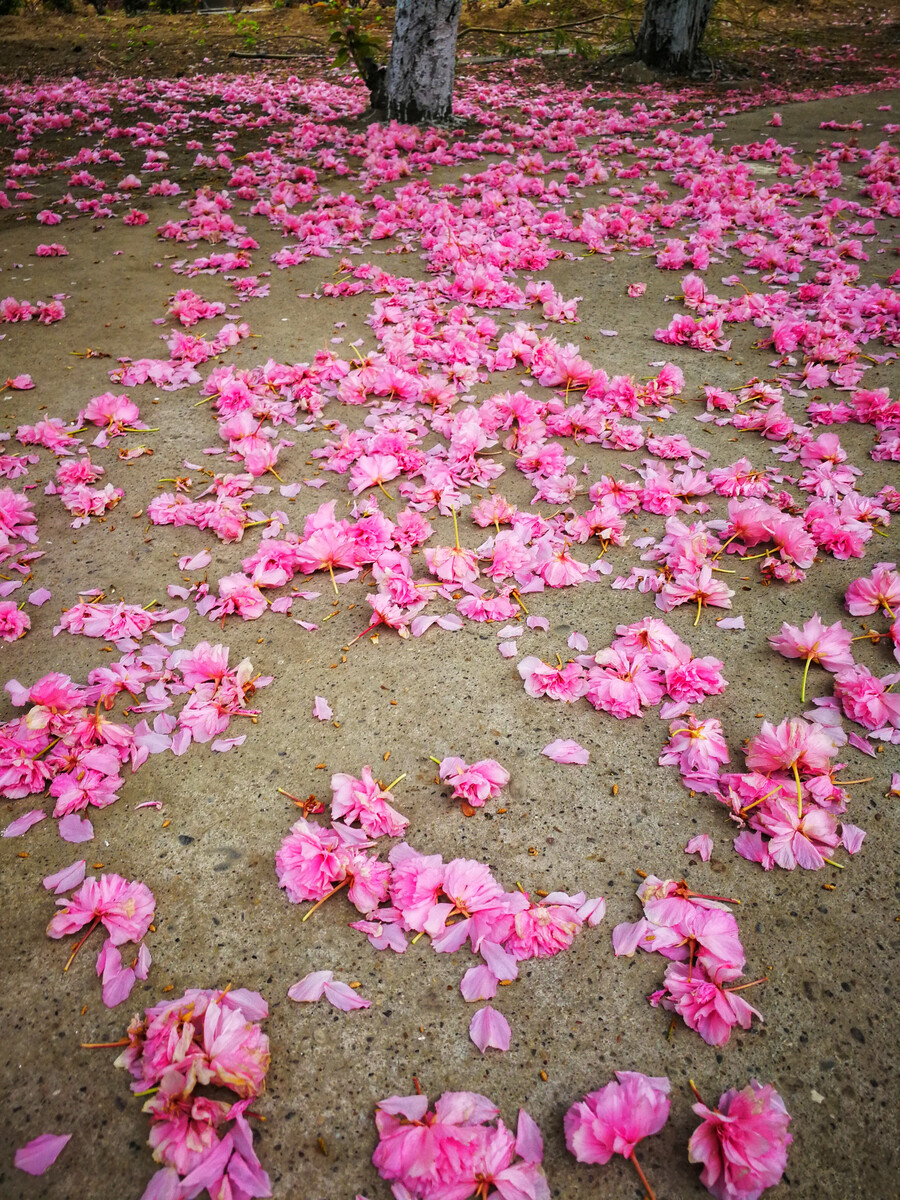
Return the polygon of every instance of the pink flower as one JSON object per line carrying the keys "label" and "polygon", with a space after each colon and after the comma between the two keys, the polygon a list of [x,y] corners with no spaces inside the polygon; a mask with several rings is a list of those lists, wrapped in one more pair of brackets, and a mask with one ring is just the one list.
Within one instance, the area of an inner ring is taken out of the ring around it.
{"label": "pink flower", "polygon": [[792,870],[796,866],[813,870],[821,868],[829,860],[828,854],[841,843],[841,837],[837,830],[837,820],[834,815],[814,805],[798,813],[798,806],[790,799],[774,796],[762,803],[752,814],[751,822],[755,830],[771,838],[766,848],[766,858],[785,869]]}
{"label": "pink flower", "polygon": [[694,624],[698,624],[703,604],[726,608],[730,608],[734,591],[721,581],[712,578],[712,568],[705,564],[698,572],[677,572],[672,580],[666,582],[656,598],[656,606],[667,612],[686,602],[696,602],[698,610]]}
{"label": "pink flower", "polygon": [[584,667],[575,662],[570,662],[559,668],[554,667],[533,656],[528,656],[517,663],[517,670],[524,682],[526,692],[533,697],[547,696],[551,699],[572,702],[584,695],[586,683],[586,675]]}
{"label": "pink flower", "polygon": [[830,671],[835,671],[841,667],[852,665],[851,634],[845,630],[839,621],[830,626],[825,626],[815,612],[802,628],[784,623],[780,634],[768,637],[772,647],[787,658],[801,658],[806,660],[801,691],[801,701],[805,700],[806,679],[810,663],[815,661]]}
{"label": "pink flower", "polygon": [[442,760],[439,765],[439,775],[442,782],[449,782],[453,785],[452,799],[461,799],[474,807],[482,807],[487,800],[495,797],[509,782],[509,773],[495,760],[487,759],[468,765],[460,757],[449,757]]}
{"label": "pink flower", "polygon": [[670,738],[659,758],[659,765],[677,765],[684,776],[696,774],[717,774],[719,766],[730,762],[730,755],[723,735],[721,722],[714,718],[699,720],[689,713],[685,718],[673,721],[669,726]]}
{"label": "pink flower", "polygon": [[578,897],[571,899],[563,894],[551,894],[538,903],[530,902],[514,915],[512,932],[504,942],[505,950],[521,961],[554,956],[570,946],[583,921],[579,908],[585,897],[582,892]]}
{"label": "pink flower", "polygon": [[496,1126],[489,1124],[497,1118],[498,1111],[485,1096],[470,1092],[444,1093],[430,1112],[427,1096],[391,1096],[377,1104],[375,1119],[380,1139],[372,1160],[382,1178],[394,1182],[394,1194],[407,1200],[464,1200],[471,1196],[491,1195],[512,1200],[549,1200],[550,1192],[542,1170],[543,1142],[537,1126],[524,1110],[520,1110],[515,1138],[498,1119]]}
{"label": "pink flower", "polygon": [[888,692],[888,687],[897,682],[900,677],[896,674],[886,676],[882,679],[875,677],[865,666],[857,665],[840,672],[835,676],[835,695],[840,701],[844,712],[847,717],[870,730],[878,730],[888,726],[900,729],[900,695]]}
{"label": "pink flower", "polygon": [[883,607],[892,620],[897,618],[900,605],[900,572],[896,571],[894,562],[877,563],[871,575],[854,580],[845,592],[845,602],[850,614],[858,616],[873,614]]}
{"label": "pink flower", "polygon": [[90,922],[103,923],[115,947],[127,941],[139,942],[147,932],[155,910],[155,900],[149,888],[140,881],[129,882],[117,874],[103,874],[98,882],[93,876],[87,878],[79,889],[68,899],[62,898],[56,902],[64,908],[51,921],[47,929],[47,935],[53,938],[60,938],[78,931]]}
{"label": "pink flower", "polygon": [[766,773],[786,769],[818,774],[827,772],[836,748],[830,736],[821,726],[812,724],[800,718],[782,721],[776,728],[767,721],[763,723],[760,733],[751,738],[747,750],[746,759],[748,768]]}
{"label": "pink flower", "polygon": [[700,963],[690,964],[671,962],[666,969],[664,988],[650,997],[651,1004],[655,1007],[659,1005],[681,1016],[688,1028],[697,1031],[707,1044],[719,1046],[727,1043],[734,1024],[749,1030],[753,1014],[761,1019],[761,1014],[735,993],[742,984],[731,988],[715,983]]}
{"label": "pink flower", "polygon": [[762,1085],[753,1079],[742,1091],[731,1090],[721,1095],[717,1109],[711,1111],[700,1101],[692,1109],[705,1120],[691,1135],[688,1148],[690,1161],[703,1164],[701,1182],[717,1200],[758,1200],[763,1191],[779,1183],[786,1167],[787,1149],[793,1139],[786,1129],[791,1119],[780,1096],[772,1085]]}
{"label": "pink flower", "polygon": [[393,798],[390,791],[381,788],[373,777],[371,767],[365,765],[360,779],[344,774],[333,774],[331,778],[333,797],[331,811],[333,820],[358,821],[364,831],[371,837],[389,836],[394,837],[402,836],[410,822],[388,802]]}
{"label": "pink flower", "polygon": [[648,1077],[638,1072],[617,1071],[615,1080],[571,1106],[564,1117],[566,1147],[580,1162],[606,1164],[615,1152],[634,1161],[634,1148],[643,1139],[660,1131],[668,1118],[670,1105],[668,1095],[671,1085],[666,1077]]}
{"label": "pink flower", "polygon": [[475,553],[462,547],[443,547],[439,546],[432,549],[426,547],[424,554],[428,571],[442,581],[452,583],[474,582],[478,578],[479,572]]}
{"label": "pink flower", "polygon": [[30,617],[12,601],[0,601],[0,639],[7,642],[13,642],[24,636],[31,626]]}

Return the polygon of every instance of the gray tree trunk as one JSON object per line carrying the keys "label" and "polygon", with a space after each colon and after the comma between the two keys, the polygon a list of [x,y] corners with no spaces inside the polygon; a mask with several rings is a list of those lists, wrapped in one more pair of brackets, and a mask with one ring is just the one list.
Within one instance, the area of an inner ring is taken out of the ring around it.
{"label": "gray tree trunk", "polygon": [[439,123],[448,121],[452,113],[452,98],[455,76],[456,41],[462,0],[397,0],[392,42],[387,71],[386,110],[387,117],[406,123]]}
{"label": "gray tree trunk", "polygon": [[646,0],[641,26],[637,38],[635,53],[637,58],[651,67],[676,74],[688,72],[693,66],[696,53],[703,37],[714,0]]}

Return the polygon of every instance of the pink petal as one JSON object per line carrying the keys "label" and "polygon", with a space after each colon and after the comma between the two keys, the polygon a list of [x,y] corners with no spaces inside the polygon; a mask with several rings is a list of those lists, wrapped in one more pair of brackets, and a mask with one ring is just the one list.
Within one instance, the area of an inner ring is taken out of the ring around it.
{"label": "pink petal", "polygon": [[41,810],[32,810],[16,819],[5,828],[0,836],[7,838],[18,837],[23,835],[33,826],[38,823],[46,817],[46,813]]}
{"label": "pink petal", "polygon": [[589,643],[586,636],[577,631],[573,631],[568,637],[567,642],[568,647],[579,652],[587,652]]}
{"label": "pink petal", "polygon": [[211,563],[212,557],[208,550],[204,550],[194,555],[186,555],[179,558],[178,563],[179,570],[184,571],[190,571],[201,570]]}
{"label": "pink petal", "polygon": [[290,612],[293,604],[293,596],[282,596],[270,602],[270,611],[277,613],[286,613]]}
{"label": "pink petal", "polygon": [[538,1125],[524,1109],[519,1109],[515,1147],[516,1153],[527,1163],[541,1163],[543,1156],[543,1140]]}
{"label": "pink petal", "polygon": [[59,821],[59,833],[64,840],[70,843],[78,843],[93,840],[94,834],[92,823],[88,819],[79,817],[76,813],[70,813]]}
{"label": "pink petal", "polygon": [[605,918],[606,912],[606,903],[604,897],[587,899],[577,910],[579,916],[591,927],[595,927]]}
{"label": "pink petal", "polygon": [[51,599],[52,594],[48,589],[41,587],[32,592],[28,598],[29,602],[34,605],[39,607]]}
{"label": "pink petal", "polygon": [[866,831],[851,824],[841,823],[841,841],[843,846],[850,854],[854,854],[859,851],[866,836]]}
{"label": "pink petal", "polygon": [[876,752],[866,738],[854,733],[849,733],[847,740],[850,745],[871,757],[876,757]]}
{"label": "pink petal", "polygon": [[333,972],[328,970],[312,972],[289,988],[288,997],[298,1002],[315,1002],[322,998],[326,981],[330,982],[333,978]]}
{"label": "pink petal", "polygon": [[717,627],[726,630],[745,630],[745,623],[743,615],[736,617],[728,617],[720,619],[716,622]]}
{"label": "pink petal", "polygon": [[327,701],[322,697],[316,695],[313,710],[313,716],[321,721],[330,721],[333,717],[333,711]]}
{"label": "pink petal", "polygon": [[698,854],[703,862],[708,862],[711,856],[713,845],[713,840],[708,834],[702,834],[694,837],[684,846],[684,852],[688,854]]}
{"label": "pink petal", "polygon": [[84,882],[86,863],[83,859],[77,861],[55,873],[44,878],[42,882],[45,889],[54,891],[54,895],[60,895]]}
{"label": "pink petal", "polygon": [[589,763],[589,751],[573,740],[569,739],[557,739],[542,749],[541,754],[558,763],[585,765]]}
{"label": "pink petal", "polygon": [[211,750],[217,752],[226,752],[235,747],[241,746],[246,740],[246,733],[232,738],[220,738],[213,741],[211,745]]}
{"label": "pink petal", "polygon": [[371,1002],[360,995],[346,984],[338,981],[325,982],[324,989],[325,998],[335,1007],[345,1012],[351,1011],[355,1009],[368,1008]]}
{"label": "pink petal", "polygon": [[468,969],[460,983],[460,991],[465,1001],[470,1002],[494,998],[498,987],[498,979],[488,966],[483,964]]}
{"label": "pink petal", "polygon": [[17,1168],[34,1176],[41,1175],[50,1167],[71,1139],[71,1134],[64,1135],[42,1134],[29,1142],[15,1152],[14,1163]]}
{"label": "pink petal", "polygon": [[529,615],[526,619],[526,624],[530,630],[540,629],[544,631],[549,631],[549,620],[545,617],[533,615]]}
{"label": "pink petal", "polygon": [[515,657],[518,651],[518,647],[516,642],[511,641],[509,642],[502,642],[498,644],[498,649],[501,655],[505,658]]}
{"label": "pink petal", "polygon": [[508,1050],[510,1044],[511,1034],[510,1027],[505,1017],[490,1006],[487,1005],[475,1012],[470,1022],[469,1029],[470,1038],[483,1055],[488,1048],[495,1048],[502,1052]]}

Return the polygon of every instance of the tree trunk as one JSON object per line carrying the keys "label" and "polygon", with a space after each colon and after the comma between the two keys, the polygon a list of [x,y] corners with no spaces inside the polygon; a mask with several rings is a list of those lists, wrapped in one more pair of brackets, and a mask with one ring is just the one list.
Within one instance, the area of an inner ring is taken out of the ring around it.
{"label": "tree trunk", "polygon": [[452,97],[455,75],[456,40],[462,0],[397,0],[392,41],[387,74],[387,117],[406,123],[441,123],[449,120],[452,113]]}
{"label": "tree trunk", "polygon": [[651,67],[676,74],[686,73],[692,68],[696,52],[702,40],[714,0],[646,0],[641,26],[637,38],[635,53],[637,58]]}

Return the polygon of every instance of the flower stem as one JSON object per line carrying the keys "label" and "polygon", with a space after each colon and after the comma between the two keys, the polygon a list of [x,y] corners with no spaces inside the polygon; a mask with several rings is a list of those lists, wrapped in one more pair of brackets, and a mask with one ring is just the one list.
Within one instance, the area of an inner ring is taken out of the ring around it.
{"label": "flower stem", "polygon": [[100,921],[100,916],[96,916],[85,934],[76,945],[71,954],[63,970],[67,972],[78,951],[96,927]]}
{"label": "flower stem", "polygon": [[732,987],[726,987],[722,990],[729,992],[736,992],[768,981],[768,977],[762,977],[753,981]]}
{"label": "flower stem", "polygon": [[126,1037],[115,1041],[103,1043],[81,1043],[79,1047],[88,1049],[103,1048],[116,1048],[129,1045],[131,1039]]}
{"label": "flower stem", "polygon": [[312,915],[324,902],[349,883],[350,877],[348,876],[332,889],[312,906],[312,908],[305,913],[300,923],[302,923],[309,919]]}
{"label": "flower stem", "polygon": [[805,666],[802,679],[801,696],[801,703],[805,703],[805,692],[808,674],[810,665],[813,660],[811,654],[806,660]]}
{"label": "flower stem", "polygon": [[698,596],[697,603],[697,615],[693,623],[693,626],[696,627],[699,623],[702,611],[702,596]]}
{"label": "flower stem", "polygon": [[656,1200],[655,1194],[638,1162],[635,1157],[633,1150],[630,1156],[630,1160],[634,1166],[647,1194],[648,1200]]}
{"label": "flower stem", "polygon": [[398,777],[388,785],[386,786],[385,791],[391,791],[393,787],[407,777],[407,773],[405,772]]}
{"label": "flower stem", "polygon": [[798,809],[798,818],[802,818],[802,790],[799,772],[795,761],[791,766],[796,782],[797,789]]}
{"label": "flower stem", "polygon": [[460,551],[457,516],[455,506],[451,510],[454,527],[455,539],[455,548]]}
{"label": "flower stem", "polygon": [[333,587],[336,597],[339,597],[339,592],[334,575],[333,569],[333,565],[329,562],[328,567],[329,573]]}

